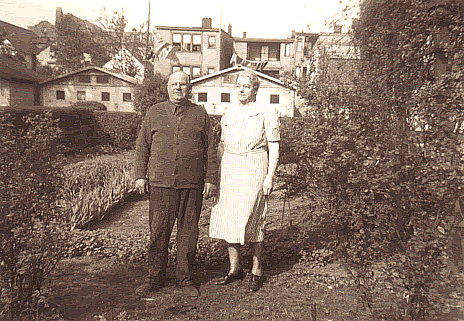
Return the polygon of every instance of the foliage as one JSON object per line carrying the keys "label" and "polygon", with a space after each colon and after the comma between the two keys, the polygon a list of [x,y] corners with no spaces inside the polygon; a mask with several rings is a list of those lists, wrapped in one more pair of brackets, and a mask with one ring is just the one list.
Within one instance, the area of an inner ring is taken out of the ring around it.
{"label": "foliage", "polygon": [[0,27],[0,56],[6,57],[13,60],[21,62],[25,62],[25,59],[24,54],[17,50],[11,43],[8,39],[8,32],[2,27]]}
{"label": "foliage", "polygon": [[169,98],[167,91],[167,84],[168,78],[159,73],[156,73],[146,79],[145,79],[144,83],[136,87],[135,98],[135,102],[134,107],[135,111],[144,116],[151,106],[157,103],[165,101]]}
{"label": "foliage", "polygon": [[[349,88],[336,83],[301,83],[300,93],[311,106],[309,116],[313,123],[304,123],[305,128],[298,132],[299,138],[291,147],[299,157],[287,185],[300,187],[293,190],[317,201],[336,227],[333,244],[356,281],[360,296],[373,317],[400,320],[432,320],[438,318],[452,298],[437,291],[446,284],[452,293],[453,274],[447,273],[449,236],[457,219],[455,208],[462,195],[462,151],[459,133],[462,122],[462,76],[459,71],[461,62],[463,8],[451,4],[446,8],[432,8],[424,1],[403,0],[395,2],[367,0],[362,3],[361,16],[354,34],[362,57],[358,79]],[[376,293],[382,288],[392,290],[398,299],[388,311],[375,304]],[[444,60],[448,65],[449,76],[440,73]],[[379,272],[385,282],[376,282]],[[445,33],[447,41],[439,38]]]}
{"label": "foliage", "polygon": [[[53,51],[57,60],[57,64],[61,66],[65,72],[81,69],[85,64],[85,54],[90,55],[92,64],[100,67],[109,60],[109,54],[103,43],[93,36],[92,31],[88,29],[87,25],[71,14],[65,14],[56,26],[57,32],[57,43],[53,46]],[[94,29],[99,27],[93,26]]]}
{"label": "foliage", "polygon": [[74,103],[70,106],[74,109],[82,109],[91,111],[98,110],[102,110],[106,111],[107,109],[107,107],[102,103],[98,101],[78,101]]}
{"label": "foliage", "polygon": [[94,159],[87,160],[82,162],[65,166],[64,171],[64,181],[61,194],[59,204],[66,216],[66,220],[71,224],[71,229],[83,227],[87,225],[91,222],[101,220],[108,212],[111,208],[132,193],[134,180],[133,171],[133,162],[131,158],[126,158],[122,159],[109,156],[101,156]]}
{"label": "foliage", "polygon": [[108,140],[114,149],[119,150],[130,150],[135,149],[135,144],[142,119],[137,113],[111,112],[94,112],[93,115],[100,129],[108,138]]}
{"label": "foliage", "polygon": [[66,248],[66,225],[59,220],[60,212],[56,204],[61,183],[61,172],[57,164],[54,153],[54,144],[58,138],[59,130],[56,123],[49,114],[45,113],[30,117],[24,117],[27,128],[16,127],[13,122],[15,118],[5,112],[0,115],[0,123],[2,134],[0,138],[0,144],[3,155],[0,162],[0,266],[1,299],[5,305],[5,311],[10,319],[21,319],[21,315],[30,316],[40,316],[40,310],[46,304],[47,294],[46,282]]}

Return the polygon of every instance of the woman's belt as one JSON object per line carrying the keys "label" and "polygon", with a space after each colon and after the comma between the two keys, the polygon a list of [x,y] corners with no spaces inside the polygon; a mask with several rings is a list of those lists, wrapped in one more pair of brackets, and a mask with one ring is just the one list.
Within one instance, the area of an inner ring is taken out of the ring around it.
{"label": "woman's belt", "polygon": [[267,149],[264,147],[256,149],[250,150],[241,151],[235,150],[226,147],[225,146],[224,151],[231,154],[243,156],[248,155],[258,154],[263,153],[267,153]]}

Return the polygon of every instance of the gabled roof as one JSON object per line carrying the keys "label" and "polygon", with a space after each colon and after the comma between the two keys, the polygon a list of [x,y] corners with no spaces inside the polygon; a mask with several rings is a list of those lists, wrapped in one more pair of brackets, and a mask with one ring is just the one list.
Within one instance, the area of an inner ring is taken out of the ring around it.
{"label": "gabled roof", "polygon": [[5,57],[0,56],[0,78],[10,80],[23,82],[38,83],[45,78],[41,75],[28,68],[19,62]]}
{"label": "gabled roof", "polygon": [[235,66],[225,69],[221,70],[218,72],[201,77],[195,79],[191,81],[192,86],[193,85],[222,75],[233,71],[248,70],[255,72],[259,77],[263,78],[280,85],[285,87],[285,85],[282,81],[278,79],[265,74],[254,70],[247,67],[241,66],[237,65],[239,66]]}
{"label": "gabled roof", "polygon": [[218,28],[213,28],[193,27],[189,27],[169,26],[155,26],[156,29],[163,30],[167,30],[186,31],[199,31],[214,32],[218,32],[221,30]]}
{"label": "gabled roof", "polygon": [[95,66],[89,66],[78,70],[66,73],[63,74],[57,77],[52,78],[41,82],[40,84],[44,84],[56,81],[57,80],[73,75],[89,70],[96,70],[127,82],[135,85],[137,84],[137,80],[133,78],[126,75],[114,73],[99,67]]}
{"label": "gabled roof", "polygon": [[281,39],[273,38],[246,38],[234,37],[234,41],[237,42],[258,42],[277,43],[293,43],[295,40],[291,38],[279,38]]}
{"label": "gabled roof", "polygon": [[6,39],[8,39],[15,48],[17,50],[24,53],[29,54],[35,54],[37,49],[34,42],[38,37],[33,31],[17,26],[7,22],[0,20],[0,29],[4,29],[6,33]]}

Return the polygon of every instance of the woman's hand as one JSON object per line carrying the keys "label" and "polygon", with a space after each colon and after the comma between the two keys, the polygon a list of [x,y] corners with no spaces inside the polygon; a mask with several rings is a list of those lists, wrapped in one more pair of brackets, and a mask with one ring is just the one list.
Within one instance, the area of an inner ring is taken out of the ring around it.
{"label": "woman's hand", "polygon": [[270,195],[272,191],[273,187],[273,181],[272,177],[268,176],[267,175],[263,183],[263,189],[264,195]]}

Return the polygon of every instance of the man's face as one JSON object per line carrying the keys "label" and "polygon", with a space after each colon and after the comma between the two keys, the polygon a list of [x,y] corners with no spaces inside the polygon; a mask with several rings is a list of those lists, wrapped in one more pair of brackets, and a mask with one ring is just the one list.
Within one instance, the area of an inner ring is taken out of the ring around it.
{"label": "man's face", "polygon": [[243,104],[246,104],[255,100],[255,89],[254,89],[250,80],[249,77],[239,76],[236,82],[236,84],[237,96],[239,101]]}
{"label": "man's face", "polygon": [[168,92],[171,103],[177,104],[181,103],[187,100],[189,93],[190,89],[190,85],[188,75],[182,72],[174,72],[170,77],[168,81]]}

